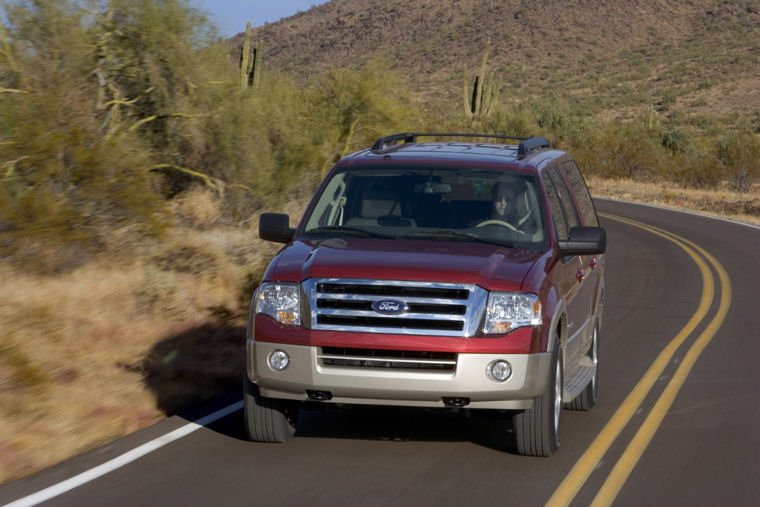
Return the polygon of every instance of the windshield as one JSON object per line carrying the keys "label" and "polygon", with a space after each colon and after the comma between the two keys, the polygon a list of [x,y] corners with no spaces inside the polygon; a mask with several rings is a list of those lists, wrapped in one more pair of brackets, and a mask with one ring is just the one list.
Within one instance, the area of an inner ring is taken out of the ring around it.
{"label": "windshield", "polygon": [[535,177],[510,171],[461,168],[352,168],[335,173],[327,183],[308,216],[302,235],[318,235],[475,242],[484,242],[524,248],[547,248],[546,222]]}

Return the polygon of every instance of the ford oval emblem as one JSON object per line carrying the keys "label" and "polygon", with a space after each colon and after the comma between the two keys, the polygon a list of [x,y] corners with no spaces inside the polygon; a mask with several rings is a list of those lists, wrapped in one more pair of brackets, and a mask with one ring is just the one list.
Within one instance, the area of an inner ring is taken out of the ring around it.
{"label": "ford oval emblem", "polygon": [[401,301],[395,300],[379,300],[372,303],[372,308],[378,313],[389,315],[396,315],[401,314],[407,311],[407,307],[405,303]]}

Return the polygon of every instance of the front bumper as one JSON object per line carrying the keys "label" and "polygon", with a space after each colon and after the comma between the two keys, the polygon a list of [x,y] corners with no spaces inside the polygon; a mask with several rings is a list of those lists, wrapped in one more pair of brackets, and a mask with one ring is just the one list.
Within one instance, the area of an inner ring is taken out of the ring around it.
{"label": "front bumper", "polygon": [[[455,367],[451,372],[431,371],[410,371],[400,369],[326,365],[319,357],[321,347],[263,342],[247,339],[247,373],[250,380],[258,385],[261,394],[266,397],[308,401],[307,390],[330,392],[330,403],[432,407],[445,407],[444,398],[469,398],[467,408],[482,409],[524,409],[532,407],[533,399],[544,392],[551,364],[551,353],[520,354],[468,353],[457,353]],[[486,374],[488,364],[497,359],[507,360],[512,366],[512,375],[506,382],[496,382]],[[276,371],[268,365],[268,356],[276,350],[283,350],[290,358],[290,363],[284,371]]]}

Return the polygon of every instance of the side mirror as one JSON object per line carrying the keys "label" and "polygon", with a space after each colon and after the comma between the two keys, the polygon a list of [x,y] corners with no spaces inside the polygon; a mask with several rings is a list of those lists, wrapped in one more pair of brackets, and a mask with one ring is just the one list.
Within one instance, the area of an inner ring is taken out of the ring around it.
{"label": "side mirror", "polygon": [[568,240],[562,240],[558,242],[559,251],[563,256],[586,255],[595,255],[604,253],[606,249],[606,229],[599,227],[582,227],[578,226],[571,229]]}
{"label": "side mirror", "polygon": [[287,214],[275,213],[261,213],[259,223],[259,237],[264,240],[281,243],[288,243],[292,237],[295,229],[289,227],[289,217]]}

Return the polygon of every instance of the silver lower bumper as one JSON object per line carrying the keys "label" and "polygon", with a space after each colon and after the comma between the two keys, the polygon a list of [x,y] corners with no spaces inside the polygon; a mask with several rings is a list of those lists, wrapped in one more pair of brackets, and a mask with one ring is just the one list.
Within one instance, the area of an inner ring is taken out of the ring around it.
{"label": "silver lower bumper", "polygon": [[[328,391],[331,395],[330,403],[433,407],[445,407],[443,398],[470,398],[467,408],[482,409],[526,409],[532,406],[533,398],[543,393],[549,374],[551,359],[551,353],[523,354],[458,354],[456,369],[451,372],[436,372],[321,365],[318,358],[318,347],[289,345],[247,340],[247,372],[249,379],[257,384],[263,397],[308,401],[307,390]],[[504,359],[512,365],[512,375],[506,382],[496,382],[486,374],[487,364],[496,359]],[[290,363],[284,371],[274,371],[266,361],[274,350],[283,350],[290,358]]]}

